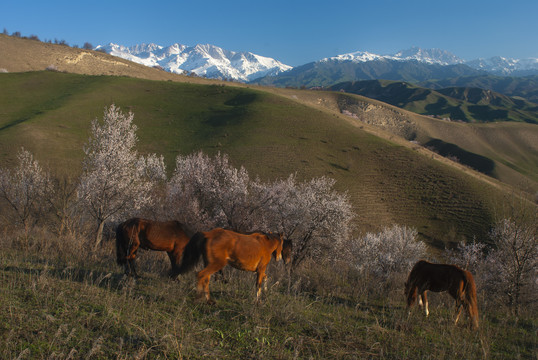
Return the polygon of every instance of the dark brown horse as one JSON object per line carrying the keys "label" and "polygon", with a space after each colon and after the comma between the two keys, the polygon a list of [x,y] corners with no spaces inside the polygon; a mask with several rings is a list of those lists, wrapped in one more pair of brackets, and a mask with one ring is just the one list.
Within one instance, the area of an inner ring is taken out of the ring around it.
{"label": "dark brown horse", "polygon": [[176,221],[170,221],[162,222],[142,219],[140,218],[132,218],[118,225],[116,232],[116,243],[117,263],[124,266],[126,275],[132,275],[139,277],[136,271],[135,260],[139,248],[146,250],[165,251],[167,252],[171,262],[172,268],[170,272],[171,277],[177,276],[177,269],[180,262],[183,251],[190,239],[185,231],[185,227],[180,223]]}
{"label": "dark brown horse", "polygon": [[456,310],[455,325],[458,322],[462,309],[465,308],[471,320],[473,328],[478,328],[478,312],[475,282],[471,273],[454,265],[442,264],[436,264],[421,260],[416,263],[411,271],[405,284],[405,291],[408,307],[413,306],[418,294],[419,298],[419,306],[424,306],[426,317],[429,313],[426,291],[440,292],[447,291],[456,301]]}
{"label": "dark brown horse", "polygon": [[192,270],[202,255],[205,267],[197,275],[197,283],[198,299],[204,299],[209,303],[213,303],[209,291],[209,284],[211,275],[220,270],[228,264],[236,269],[257,272],[256,290],[257,302],[260,298],[262,283],[266,282],[265,270],[273,255],[277,261],[284,257],[285,264],[291,260],[292,245],[290,240],[283,240],[282,235],[259,233],[243,234],[221,228],[217,228],[210,231],[196,233],[191,239],[185,249],[182,261],[178,272],[182,274]]}

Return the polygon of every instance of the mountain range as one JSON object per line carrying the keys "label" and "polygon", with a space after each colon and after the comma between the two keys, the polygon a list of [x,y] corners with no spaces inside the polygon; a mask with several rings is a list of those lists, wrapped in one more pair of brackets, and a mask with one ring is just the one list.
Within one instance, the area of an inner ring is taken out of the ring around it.
{"label": "mountain range", "polygon": [[538,59],[532,59],[520,60],[497,57],[485,60],[481,59],[470,61],[465,61],[446,51],[435,49],[428,49],[412,48],[390,55],[379,55],[367,52],[357,52],[339,55],[302,65],[274,76],[269,76],[253,81],[258,84],[285,87],[325,87],[344,82],[363,80],[388,80],[415,83],[437,80],[486,76],[523,76],[538,75]]}
{"label": "mountain range", "polygon": [[416,82],[465,76],[493,75],[512,76],[538,75],[538,59],[514,59],[497,56],[487,59],[478,59],[466,61],[447,51],[439,49],[423,49],[415,47],[388,55],[380,55],[363,51],[349,53],[323,59],[293,68],[275,59],[254,54],[250,52],[238,52],[227,50],[210,44],[189,46],[177,43],[169,46],[163,46],[155,44],[140,44],[128,47],[121,45],[111,43],[94,48],[115,56],[148,66],[161,68],[172,73],[187,74],[219,79],[230,79],[243,82],[254,82],[267,85],[288,86],[327,86],[346,81],[381,79]]}
{"label": "mountain range", "polygon": [[415,61],[427,64],[436,64],[446,66],[464,64],[475,70],[481,71],[485,71],[494,75],[523,75],[538,74],[538,59],[534,58],[526,59],[514,59],[497,56],[486,59],[482,58],[466,61],[447,51],[439,49],[422,49],[418,47],[413,47],[407,50],[403,50],[391,55],[378,55],[367,52],[357,52],[345,54],[323,59],[320,61],[351,61],[357,63],[385,60],[389,61],[391,60],[404,62],[409,61]]}
{"label": "mountain range", "polygon": [[192,47],[177,43],[166,47],[155,44],[141,44],[129,47],[110,43],[104,46],[97,46],[94,50],[100,50],[115,56],[151,67],[158,67],[170,72],[180,74],[192,74],[209,78],[222,79],[231,79],[246,82],[262,77],[276,75],[292,68],[272,58],[265,57],[248,52],[237,52],[226,50],[216,46],[207,44],[203,45],[199,44]]}

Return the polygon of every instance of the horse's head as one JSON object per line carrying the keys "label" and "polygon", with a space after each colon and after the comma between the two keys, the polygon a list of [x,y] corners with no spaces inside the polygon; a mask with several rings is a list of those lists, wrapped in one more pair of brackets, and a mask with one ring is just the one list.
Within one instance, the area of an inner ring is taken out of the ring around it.
{"label": "horse's head", "polygon": [[283,234],[279,234],[274,237],[279,240],[278,241],[277,246],[273,253],[274,256],[277,261],[283,259],[286,264],[290,262],[291,258],[292,250],[292,244],[290,240],[284,239],[284,238]]}
{"label": "horse's head", "polygon": [[286,239],[284,240],[283,241],[282,251],[281,253],[284,260],[284,263],[287,264],[291,261],[293,248],[291,240]]}
{"label": "horse's head", "polygon": [[416,286],[412,287],[409,280],[405,282],[405,298],[406,296],[408,306],[412,306],[414,303],[416,299],[417,295],[417,288]]}
{"label": "horse's head", "polygon": [[282,259],[283,241],[283,235],[281,234],[276,235],[272,234],[273,238],[277,240],[277,246],[273,253],[274,258],[275,256],[276,261],[280,261]]}

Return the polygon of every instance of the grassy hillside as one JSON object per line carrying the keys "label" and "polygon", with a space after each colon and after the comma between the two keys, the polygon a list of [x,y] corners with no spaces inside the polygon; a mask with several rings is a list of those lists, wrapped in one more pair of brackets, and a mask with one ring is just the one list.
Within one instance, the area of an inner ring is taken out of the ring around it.
{"label": "grassy hillside", "polygon": [[83,145],[89,135],[89,125],[92,119],[102,116],[103,108],[113,102],[123,109],[133,111],[138,130],[140,151],[163,154],[171,172],[177,154],[202,150],[208,153],[224,152],[228,154],[236,166],[244,165],[252,176],[258,175],[265,179],[281,178],[296,172],[301,179],[326,175],[336,179],[338,191],[348,191],[358,215],[357,224],[360,230],[371,230],[394,223],[416,226],[425,237],[437,245],[461,237],[484,236],[492,220],[495,205],[504,192],[454,167],[440,162],[411,148],[387,141],[363,131],[358,123],[353,123],[325,109],[308,106],[292,99],[248,88],[152,81],[121,77],[85,76],[52,72],[34,72],[15,74],[0,74],[0,106],[3,110],[0,119],[0,160],[3,165],[11,163],[21,145],[33,152],[40,161],[61,172],[79,171]]}
{"label": "grassy hillside", "polygon": [[156,80],[169,80],[186,82],[207,83],[207,80],[200,78],[193,78],[170,73],[135,63],[100,52],[75,48],[64,45],[45,43],[35,40],[21,38],[0,34],[0,70],[10,72],[40,71],[51,68],[61,71],[80,74],[125,76]]}
{"label": "grassy hillside", "polygon": [[[422,238],[438,248],[463,238],[485,240],[488,229],[512,188],[406,140],[411,134],[418,143],[440,140],[439,148],[456,144],[462,150],[495,160],[490,174],[514,185],[524,179],[538,185],[536,126],[529,124],[462,124],[433,119],[353,94],[273,88],[258,88],[183,77],[132,65],[119,65],[103,54],[83,55],[75,66],[68,67],[71,54],[82,55],[83,50],[0,36],[0,66],[11,73],[0,73],[0,167],[11,166],[21,145],[30,150],[41,163],[60,174],[79,172],[91,121],[102,116],[104,108],[114,102],[125,111],[134,111],[140,151],[162,153],[171,172],[176,155],[198,151],[227,153],[235,166],[245,165],[250,175],[268,179],[285,177],[294,172],[302,179],[325,175],[336,179],[337,191],[347,191],[357,214],[356,223],[358,231],[371,231],[395,223],[418,228]],[[212,281],[211,292],[218,304],[211,306],[195,302],[195,274],[187,274],[175,282],[165,277],[170,265],[165,252],[139,251],[139,268],[144,277],[136,281],[123,276],[115,261],[113,241],[105,241],[97,250],[84,232],[62,236],[37,228],[29,238],[4,228],[0,235],[0,358],[25,359],[134,359],[193,359],[202,358],[257,359],[452,358],[475,359],[536,358],[536,307],[524,307],[517,318],[504,307],[504,293],[490,294],[478,283],[480,332],[469,331],[466,318],[457,326],[453,325],[453,301],[444,293],[429,296],[431,314],[428,320],[416,309],[408,315],[401,288],[407,274],[398,272],[387,279],[358,273],[354,263],[331,258],[305,262],[291,274],[281,263],[268,267],[269,288],[260,304],[254,304],[253,274],[227,269],[228,282]],[[80,74],[42,71],[53,60],[59,69]],[[35,45],[46,60],[28,56]],[[124,76],[101,76],[96,74],[117,74],[118,69],[130,69]],[[435,250],[427,257],[441,259]]]}
{"label": "grassy hillside", "polygon": [[334,85],[328,88],[337,91],[341,90],[379,100],[401,108],[421,114],[428,115],[460,121],[475,122],[519,121],[538,124],[538,105],[518,98],[513,98],[488,90],[483,90],[479,88],[471,88],[455,87],[440,89],[436,91],[407,83],[382,80],[371,80],[367,81],[345,82]]}
{"label": "grassy hillside", "polygon": [[140,264],[144,277],[136,281],[122,277],[111,256],[112,248],[90,256],[77,248],[76,242],[55,241],[49,238],[40,245],[23,252],[17,249],[16,243],[2,237],[0,243],[0,357],[4,359],[202,359],[207,358],[230,359],[361,359],[365,358],[404,359],[430,358],[441,359],[504,359],[508,358],[535,359],[537,318],[527,311],[517,318],[507,315],[505,308],[493,305],[483,295],[479,295],[480,332],[472,332],[466,327],[468,320],[464,316],[458,326],[453,325],[453,301],[445,294],[431,294],[429,298],[431,314],[427,320],[416,307],[408,316],[400,285],[386,296],[369,295],[361,286],[365,280],[344,272],[336,272],[328,265],[290,281],[281,264],[271,264],[268,270],[270,287],[260,304],[254,303],[253,274],[234,270],[227,270],[228,282],[212,281],[211,288],[217,304],[213,306],[197,303],[195,299],[193,274],[187,274],[175,283],[165,277],[167,259],[164,253],[145,252],[140,255]]}
{"label": "grassy hillside", "polygon": [[[300,91],[291,89],[267,88],[266,90],[322,110],[341,113],[341,119],[360,127],[367,132],[421,152],[425,150],[415,144],[426,146],[443,155],[448,155],[464,166],[459,166],[460,170],[467,171],[469,167],[479,170],[514,187],[533,195],[538,191],[538,145],[535,140],[538,136],[538,125],[523,123],[503,122],[484,124],[469,124],[442,120],[420,115],[362,96],[338,92],[312,91]],[[480,162],[479,167],[475,166],[478,158]],[[458,164],[450,162],[450,166],[458,166]],[[443,153],[447,149],[452,150],[447,154]],[[488,177],[482,179],[489,182]],[[413,141],[403,141],[401,138]],[[426,151],[431,156],[435,156]]]}

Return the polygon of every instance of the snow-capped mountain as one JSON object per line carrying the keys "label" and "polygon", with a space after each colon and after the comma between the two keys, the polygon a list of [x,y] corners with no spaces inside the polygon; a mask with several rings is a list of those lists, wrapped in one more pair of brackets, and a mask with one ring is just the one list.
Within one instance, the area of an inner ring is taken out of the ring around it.
{"label": "snow-capped mountain", "polygon": [[530,73],[534,73],[538,72],[538,59],[534,58],[526,59],[514,59],[497,56],[487,59],[482,59],[482,58],[466,62],[467,65],[473,68],[486,71],[500,75],[505,75]]}
{"label": "snow-capped mountain", "polygon": [[416,61],[430,64],[451,65],[464,63],[464,61],[451,53],[440,49],[422,49],[417,47],[413,47],[406,50],[402,50],[394,54],[386,55],[379,55],[367,52],[360,51],[323,59],[320,61],[351,61],[356,63],[383,60],[408,61],[416,60]]}
{"label": "snow-capped mountain", "polygon": [[444,65],[449,65],[464,64],[476,70],[480,70],[499,75],[538,74],[538,59],[534,58],[526,59],[516,59],[506,58],[498,56],[487,59],[479,59],[466,61],[449,52],[438,49],[422,49],[418,47],[413,47],[406,50],[402,50],[394,54],[386,55],[379,55],[367,52],[360,51],[351,53],[338,55],[333,57],[322,59],[321,62],[334,61],[351,61],[357,63],[388,60],[399,61],[417,61],[421,63]]}
{"label": "snow-capped mountain", "polygon": [[199,76],[221,79],[232,79],[240,81],[249,81],[269,75],[276,75],[292,68],[272,58],[265,57],[248,52],[236,52],[223,49],[213,45],[204,45],[188,46],[177,43],[166,47],[155,44],[141,44],[129,47],[111,43],[104,46],[97,46],[95,50],[103,50],[109,54],[148,66],[159,66],[166,70],[174,73],[183,74],[193,73]]}
{"label": "snow-capped mountain", "polygon": [[413,47],[406,50],[402,50],[393,55],[394,58],[400,60],[415,60],[423,62],[434,64],[447,65],[451,65],[464,63],[464,61],[455,55],[447,51],[435,48],[431,49],[422,49],[418,47]]}

